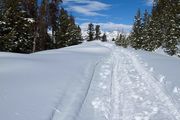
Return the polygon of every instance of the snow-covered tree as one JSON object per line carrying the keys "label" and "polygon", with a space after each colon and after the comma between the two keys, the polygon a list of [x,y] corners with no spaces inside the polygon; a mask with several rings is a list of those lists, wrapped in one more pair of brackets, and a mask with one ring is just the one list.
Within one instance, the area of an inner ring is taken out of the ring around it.
{"label": "snow-covered tree", "polygon": [[128,46],[128,42],[126,36],[122,33],[120,33],[117,37],[115,41],[116,45],[121,46],[125,48]]}
{"label": "snow-covered tree", "polygon": [[88,41],[93,41],[94,39],[95,31],[94,26],[91,22],[88,26]]}
{"label": "snow-covered tree", "polygon": [[101,38],[100,34],[101,35],[100,25],[96,25],[95,28],[95,38],[96,40],[100,40]]}
{"label": "snow-covered tree", "polygon": [[148,30],[149,30],[150,16],[147,10],[145,10],[143,18],[142,27],[143,27],[142,30],[142,47],[144,50],[148,50],[148,46],[149,42],[148,43],[149,35]]}
{"label": "snow-covered tree", "polygon": [[170,1],[161,0],[159,4],[161,4],[161,2],[164,2],[163,10],[162,15],[163,13],[162,18],[164,27],[163,30],[165,31],[163,31],[165,35],[164,37],[164,41],[163,42],[162,47],[165,48],[165,53],[166,51],[169,55],[173,55],[176,54],[177,50],[177,46],[179,37],[179,33],[178,32],[180,28],[178,28],[177,18],[176,18],[178,13],[176,9],[176,1],[172,1],[168,0]]}
{"label": "snow-covered tree", "polygon": [[107,42],[107,37],[105,32],[102,37],[102,42]]}
{"label": "snow-covered tree", "polygon": [[80,27],[75,24],[75,22],[74,17],[69,15],[67,11],[62,8],[60,11],[59,24],[58,29],[59,29],[57,33],[57,48],[65,47],[67,46],[76,45],[82,42],[81,31]]}
{"label": "snow-covered tree", "polygon": [[25,10],[24,1],[22,0],[14,1],[10,0],[6,0],[5,7],[5,11],[6,11],[3,15],[2,21],[3,19],[4,23],[3,21],[3,27],[1,30],[1,35],[0,37],[3,42],[4,48],[3,50],[6,51],[24,53],[28,53],[32,52],[32,46],[33,40],[32,27],[33,21],[31,21],[31,19],[26,9]]}
{"label": "snow-covered tree", "polygon": [[133,31],[132,29],[130,40],[131,38],[131,46],[136,49],[140,49],[142,46],[142,21],[140,9],[137,11],[137,13],[135,17],[133,28]]}

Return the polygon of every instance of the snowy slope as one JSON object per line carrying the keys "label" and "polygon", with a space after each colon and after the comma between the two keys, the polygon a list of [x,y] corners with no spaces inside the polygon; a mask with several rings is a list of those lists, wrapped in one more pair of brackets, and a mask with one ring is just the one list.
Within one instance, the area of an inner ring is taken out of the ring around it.
{"label": "snowy slope", "polygon": [[27,55],[8,53],[0,53],[0,119],[5,120],[180,120],[180,81],[180,60],[177,58],[147,52],[139,51],[117,47],[109,43],[96,42],[85,43],[81,45],[55,50],[45,51]]}

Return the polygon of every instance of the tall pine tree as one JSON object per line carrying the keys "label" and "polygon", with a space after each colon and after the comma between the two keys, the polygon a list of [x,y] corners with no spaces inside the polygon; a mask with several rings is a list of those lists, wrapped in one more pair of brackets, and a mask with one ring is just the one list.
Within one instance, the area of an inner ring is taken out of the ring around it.
{"label": "tall pine tree", "polygon": [[94,26],[91,22],[88,26],[88,41],[93,41],[94,39],[95,31]]}
{"label": "tall pine tree", "polygon": [[140,9],[136,12],[138,13],[136,14],[134,23],[132,32],[131,33],[130,40],[131,38],[131,46],[136,49],[140,49],[142,46],[142,21]]}
{"label": "tall pine tree", "polygon": [[101,38],[100,34],[101,35],[100,25],[96,25],[95,28],[95,38],[96,40],[100,40]]}

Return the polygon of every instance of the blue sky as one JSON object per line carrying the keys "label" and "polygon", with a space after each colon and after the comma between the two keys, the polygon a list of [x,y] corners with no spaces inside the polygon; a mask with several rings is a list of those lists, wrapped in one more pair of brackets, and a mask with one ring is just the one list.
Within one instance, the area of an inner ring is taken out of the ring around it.
{"label": "blue sky", "polygon": [[76,22],[81,25],[82,28],[85,29],[88,23],[91,22],[95,24],[99,24],[102,25],[104,30],[106,31],[110,31],[123,29],[128,30],[133,23],[134,15],[135,15],[138,8],[140,8],[142,12],[146,9],[150,11],[151,9],[152,0],[64,0],[63,6],[76,18]]}

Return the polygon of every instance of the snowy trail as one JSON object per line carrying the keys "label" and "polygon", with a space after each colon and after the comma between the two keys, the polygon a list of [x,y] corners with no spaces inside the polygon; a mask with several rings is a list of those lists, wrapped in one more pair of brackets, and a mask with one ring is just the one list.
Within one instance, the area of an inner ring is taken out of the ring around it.
{"label": "snowy trail", "polygon": [[[132,52],[122,48],[115,48],[109,58],[105,59],[100,65],[101,66],[96,74],[94,81],[95,93],[93,93],[94,97],[92,104],[94,108],[96,113],[95,118],[102,118],[99,120],[180,120],[180,115],[175,103],[173,101],[171,97],[167,93],[162,86],[151,72],[146,69],[138,58],[136,54]],[[100,117],[100,114],[104,116],[105,117]]]}
{"label": "snowy trail", "polygon": [[111,111],[109,120],[180,120],[180,115],[175,105],[172,101],[170,97],[166,94],[162,87],[153,76],[151,73],[147,72],[145,68],[143,67],[134,54],[124,49],[121,49],[117,48],[114,52],[112,56],[113,65],[114,65],[113,69],[111,102]]}
{"label": "snowy trail", "polygon": [[179,80],[180,76],[179,72],[180,68],[179,59],[175,58],[142,51],[135,51],[130,48],[125,49],[117,47],[114,44],[98,41],[89,42],[79,45],[61,49],[38,52],[38,53],[27,55],[7,53],[0,53],[0,119],[5,120],[180,120],[180,84]]}

